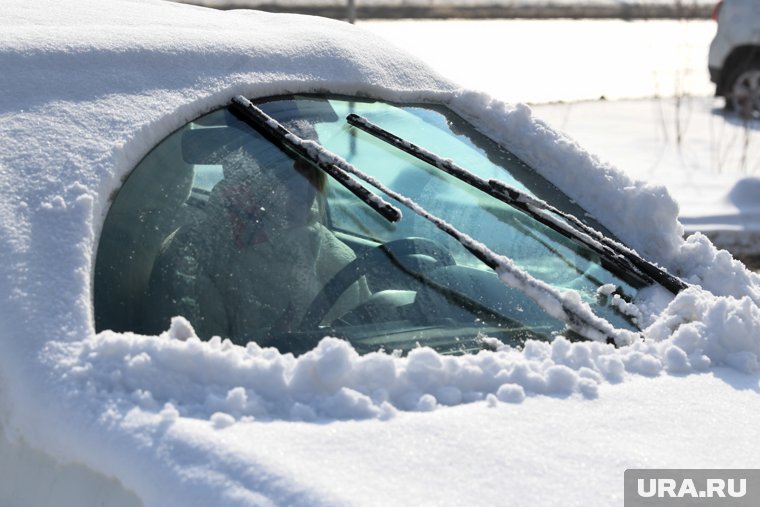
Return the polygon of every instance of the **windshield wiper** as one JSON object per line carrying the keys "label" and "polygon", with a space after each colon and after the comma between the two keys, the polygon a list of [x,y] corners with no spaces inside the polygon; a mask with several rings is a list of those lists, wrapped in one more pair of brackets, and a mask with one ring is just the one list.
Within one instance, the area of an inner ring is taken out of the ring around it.
{"label": "windshield wiper", "polygon": [[234,115],[244,121],[278,146],[288,150],[313,163],[345,185],[348,180],[353,183],[346,187],[364,202],[389,219],[402,217],[400,211],[369,191],[350,177],[349,173],[363,180],[388,196],[402,204],[456,240],[475,256],[499,274],[500,279],[505,283],[520,290],[533,300],[549,315],[565,322],[570,330],[590,339],[621,344],[630,342],[636,334],[629,331],[617,329],[607,321],[595,315],[587,305],[579,304],[575,298],[567,296],[548,284],[519,269],[507,258],[499,255],[487,247],[426,210],[412,199],[389,188],[378,180],[362,172],[345,160],[312,141],[303,140],[290,132],[276,120],[270,117],[242,96],[234,97],[229,109]]}
{"label": "windshield wiper", "polygon": [[313,141],[305,140],[292,133],[281,124],[269,116],[243,96],[238,96],[233,98],[228,110],[239,119],[255,129],[266,138],[282,149],[308,161],[331,176],[348,190],[390,222],[397,222],[402,215],[400,210],[369,190],[343,170],[332,163],[329,157],[323,157],[323,148]]}
{"label": "windshield wiper", "polygon": [[634,251],[589,226],[570,214],[564,212],[543,201],[494,179],[486,180],[453,162],[404,139],[376,125],[364,117],[354,114],[349,114],[346,119],[348,123],[412,156],[525,213],[551,229],[585,247],[597,254],[620,273],[637,278],[643,282],[649,281],[657,283],[675,294],[688,287],[685,282],[643,258]]}

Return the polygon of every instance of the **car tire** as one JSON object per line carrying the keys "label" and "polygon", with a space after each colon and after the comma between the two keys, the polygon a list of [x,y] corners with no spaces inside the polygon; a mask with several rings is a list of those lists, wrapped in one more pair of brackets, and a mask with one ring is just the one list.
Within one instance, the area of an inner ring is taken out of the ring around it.
{"label": "car tire", "polygon": [[744,63],[736,68],[728,79],[725,100],[725,108],[730,111],[735,111],[740,117],[745,119],[760,118],[760,58],[756,58]]}

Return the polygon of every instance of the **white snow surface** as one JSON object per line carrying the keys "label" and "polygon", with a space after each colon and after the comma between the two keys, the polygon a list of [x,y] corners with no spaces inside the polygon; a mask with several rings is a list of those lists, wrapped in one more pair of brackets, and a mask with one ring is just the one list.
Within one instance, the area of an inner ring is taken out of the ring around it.
{"label": "white snow surface", "polygon": [[[527,105],[507,105],[480,93],[461,90],[388,43],[346,24],[305,17],[215,11],[148,0],[7,1],[0,16],[0,296],[0,427],[8,440],[21,440],[62,462],[81,464],[117,479],[148,506],[199,505],[334,505],[501,504],[506,497],[521,505],[620,505],[624,469],[639,467],[757,467],[758,459],[751,444],[760,434],[760,279],[698,234],[683,241],[677,206],[664,188],[637,181],[589,154],[576,143],[535,117]],[[695,285],[673,298],[653,289],[636,303],[647,326],[644,340],[618,349],[601,343],[529,342],[523,350],[505,348],[463,357],[444,357],[422,347],[403,357],[380,353],[360,356],[343,341],[325,337],[315,349],[297,358],[252,344],[243,348],[219,339],[201,342],[185,319],[176,318],[160,337],[93,331],[91,280],[98,235],[113,192],[147,151],[175,128],[241,94],[251,97],[321,90],[395,100],[445,102],[550,179],[635,249]]]}
{"label": "white snow surface", "polygon": [[536,106],[536,114],[565,131],[602,159],[613,161],[618,168],[635,177],[666,186],[680,206],[679,219],[689,233],[699,231],[709,235],[713,241],[737,255],[751,259],[760,253],[760,207],[757,200],[760,190],[760,179],[756,176],[760,170],[760,121],[743,122],[734,115],[723,111],[723,100],[707,96],[687,96],[679,99],[672,97],[644,100],[578,102],[571,104],[551,104]]}

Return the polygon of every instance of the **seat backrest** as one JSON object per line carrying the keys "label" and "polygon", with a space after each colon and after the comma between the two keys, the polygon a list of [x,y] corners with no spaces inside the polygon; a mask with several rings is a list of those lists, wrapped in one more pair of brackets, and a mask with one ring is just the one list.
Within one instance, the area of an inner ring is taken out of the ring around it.
{"label": "seat backrest", "polygon": [[111,329],[117,331],[143,331],[142,316],[142,303],[147,292],[151,272],[162,243],[178,226],[176,219],[178,212],[189,197],[193,180],[193,166],[184,162],[181,155],[181,143],[179,138],[174,142],[169,139],[161,145],[161,153],[155,151],[147,156],[132,173],[119,192],[105,222],[98,249],[95,276],[94,295],[96,311],[96,330]]}

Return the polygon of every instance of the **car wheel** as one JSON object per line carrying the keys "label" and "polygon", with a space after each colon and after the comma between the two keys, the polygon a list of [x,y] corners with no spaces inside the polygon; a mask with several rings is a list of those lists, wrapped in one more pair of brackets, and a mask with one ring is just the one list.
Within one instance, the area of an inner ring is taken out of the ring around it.
{"label": "car wheel", "polygon": [[756,118],[760,118],[760,59],[755,59],[738,68],[732,76],[726,97],[726,108],[735,112],[741,117],[745,119]]}

